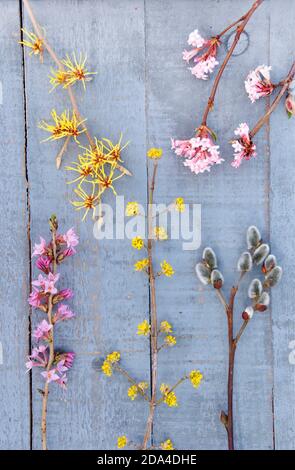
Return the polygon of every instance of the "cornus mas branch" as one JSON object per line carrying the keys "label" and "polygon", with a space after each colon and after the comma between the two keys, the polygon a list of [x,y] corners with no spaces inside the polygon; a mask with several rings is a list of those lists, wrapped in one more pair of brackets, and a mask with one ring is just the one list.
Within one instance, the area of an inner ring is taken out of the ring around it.
{"label": "cornus mas branch", "polygon": [[[41,39],[44,46],[53,60],[56,64],[59,70],[65,72],[65,68],[63,64],[54,51],[48,42],[40,26],[37,21],[31,6],[29,0],[23,0],[24,4],[29,16],[33,26],[35,32],[37,36]],[[87,138],[91,147],[95,149],[95,144],[94,140],[90,134],[85,123],[80,113],[75,95],[71,86],[68,86],[67,89],[71,103],[77,119],[81,122],[81,126],[84,130]],[[57,167],[59,168],[61,161],[62,156],[66,150],[68,144],[68,140],[67,138],[64,144],[56,159],[57,163]],[[117,168],[123,173],[127,175],[132,176],[131,172],[117,162]]]}
{"label": "cornus mas branch", "polygon": [[[228,377],[227,386],[228,408],[227,413],[221,412],[220,418],[227,432],[229,450],[234,450],[234,427],[233,404],[234,380],[235,355],[237,346],[244,332],[255,312],[265,312],[269,306],[270,300],[268,290],[273,287],[281,280],[282,270],[277,264],[276,257],[270,253],[269,245],[263,242],[259,230],[254,226],[250,226],[247,232],[247,239],[248,251],[244,252],[240,257],[237,265],[240,276],[236,285],[232,287],[230,292],[229,301],[227,302],[223,293],[222,288],[224,281],[223,276],[217,266],[217,259],[213,250],[208,247],[204,249],[203,254],[202,261],[196,265],[196,272],[199,279],[205,285],[210,284],[214,288],[223,307],[227,318],[228,342]],[[249,285],[248,296],[251,300],[251,304],[242,313],[243,322],[235,337],[234,332],[234,311],[236,295],[238,294],[240,284],[246,273],[250,272],[254,264],[262,265],[261,270],[265,280],[262,283],[258,278],[254,278]]]}

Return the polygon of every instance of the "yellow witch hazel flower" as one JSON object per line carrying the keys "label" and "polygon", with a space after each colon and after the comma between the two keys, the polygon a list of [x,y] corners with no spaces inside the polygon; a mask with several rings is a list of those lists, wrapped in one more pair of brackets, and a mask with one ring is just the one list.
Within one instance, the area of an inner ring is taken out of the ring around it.
{"label": "yellow witch hazel flower", "polygon": [[43,39],[39,38],[32,32],[27,31],[24,27],[20,30],[24,33],[23,34],[28,38],[18,42],[21,44],[31,49],[30,53],[28,54],[40,55],[40,60],[42,60],[43,52],[44,51],[43,44]]}
{"label": "yellow witch hazel flower", "polygon": [[143,322],[139,324],[137,328],[138,328],[137,334],[140,335],[144,336],[148,336],[150,333],[150,327],[151,329],[149,322],[146,320],[143,321]]}
{"label": "yellow witch hazel flower", "polygon": [[83,183],[83,181],[87,180],[87,178],[94,175],[94,170],[91,164],[89,164],[88,159],[80,155],[78,155],[78,161],[76,162],[72,162],[72,166],[66,166],[65,169],[77,173],[77,177],[73,180],[69,182],[67,183],[69,184],[79,182],[79,184]]}
{"label": "yellow witch hazel flower", "polygon": [[156,160],[161,158],[162,154],[163,153],[161,148],[150,148],[147,153],[147,155],[150,159],[154,159]]}
{"label": "yellow witch hazel flower", "polygon": [[172,331],[172,325],[167,321],[162,321],[160,325],[160,332],[167,333],[171,333]]}
{"label": "yellow witch hazel flower", "polygon": [[170,390],[170,386],[166,384],[162,383],[160,387],[160,390],[164,397],[162,401],[170,407],[177,407],[178,405],[177,397],[173,391],[168,391]]}
{"label": "yellow witch hazel flower", "polygon": [[148,258],[143,258],[145,259],[139,260],[134,264],[135,271],[142,271],[146,269],[149,265],[149,261]]}
{"label": "yellow witch hazel flower", "polygon": [[201,372],[197,370],[192,370],[189,375],[190,380],[194,388],[198,388],[203,378],[203,376]]}
{"label": "yellow witch hazel flower", "polygon": [[125,447],[126,447],[126,446],[128,442],[128,440],[126,436],[124,435],[120,436],[119,436],[117,440],[117,448],[121,449]]}
{"label": "yellow witch hazel flower", "polygon": [[87,215],[90,210],[94,210],[96,205],[98,204],[100,200],[100,196],[98,195],[94,195],[94,190],[95,188],[93,184],[93,186],[92,193],[90,194],[86,193],[83,188],[79,187],[74,190],[74,191],[78,196],[81,200],[79,201],[71,201],[72,205],[78,210],[85,209],[85,212],[82,221],[84,221]]}
{"label": "yellow witch hazel flower", "polygon": [[164,227],[160,227],[156,226],[158,227],[154,227],[154,234],[157,239],[161,241],[167,240],[168,239],[168,235]]}
{"label": "yellow witch hazel flower", "polygon": [[165,344],[169,345],[167,346],[172,346],[176,345],[177,342],[175,336],[169,335],[167,335],[164,340]]}
{"label": "yellow witch hazel flower", "polygon": [[78,81],[82,81],[84,89],[86,88],[85,83],[92,79],[91,75],[97,74],[94,72],[89,72],[85,66],[87,58],[87,56],[80,55],[78,60],[74,52],[73,55],[73,61],[68,54],[61,62],[65,68],[60,69],[51,71],[50,82],[54,88],[61,85],[66,88],[72,85]]}
{"label": "yellow witch hazel flower", "polygon": [[168,439],[160,444],[160,448],[163,450],[174,450],[174,447],[172,441],[169,439]]}
{"label": "yellow witch hazel flower", "polygon": [[144,242],[142,238],[138,236],[132,239],[132,246],[134,249],[141,250],[143,248],[144,244]]}
{"label": "yellow witch hazel flower", "polygon": [[177,199],[176,197],[175,204],[175,209],[179,212],[184,212],[185,210],[185,206],[184,199],[182,197],[178,197]]}
{"label": "yellow witch hazel flower", "polygon": [[129,216],[134,216],[139,214],[139,207],[138,202],[134,201],[135,202],[128,202],[126,206],[125,213],[126,216],[131,217]]}
{"label": "yellow witch hazel flower", "polygon": [[174,273],[174,271],[171,265],[165,260],[161,263],[160,262],[161,268],[161,273],[168,277],[171,277]]}
{"label": "yellow witch hazel flower", "polygon": [[86,121],[84,120],[78,121],[78,120],[74,111],[72,113],[72,118],[69,111],[65,111],[60,115],[53,109],[51,113],[51,116],[53,120],[53,125],[43,120],[40,122],[38,127],[43,130],[52,134],[46,139],[43,142],[51,140],[57,140],[68,136],[73,137],[76,142],[79,143],[77,138],[81,133],[85,132],[85,128],[80,128],[81,124]]}

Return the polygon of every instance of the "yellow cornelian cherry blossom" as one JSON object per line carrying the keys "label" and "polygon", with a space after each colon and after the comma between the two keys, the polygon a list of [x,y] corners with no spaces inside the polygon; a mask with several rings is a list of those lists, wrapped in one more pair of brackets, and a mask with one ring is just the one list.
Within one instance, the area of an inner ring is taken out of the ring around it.
{"label": "yellow cornelian cherry blossom", "polygon": [[168,277],[172,277],[170,276],[174,275],[174,271],[171,265],[165,260],[161,263],[160,262],[161,268],[161,273]]}
{"label": "yellow cornelian cherry blossom", "polygon": [[120,361],[121,356],[119,352],[115,351],[113,352],[108,355],[107,354],[106,360],[110,362],[112,364]]}
{"label": "yellow cornelian cherry blossom", "polygon": [[162,321],[160,325],[160,332],[169,333],[173,332],[172,331],[172,325],[167,321]]}
{"label": "yellow cornelian cherry blossom", "polygon": [[134,216],[139,214],[139,207],[138,202],[134,201],[132,202],[128,202],[126,206],[125,213],[126,216],[131,217],[129,216]]}
{"label": "yellow cornelian cherry blossom", "polygon": [[101,368],[103,373],[107,376],[109,377],[112,376],[113,371],[112,366],[114,364],[120,361],[120,353],[116,351],[115,351],[107,355],[107,356],[103,363]]}
{"label": "yellow cornelian cherry blossom", "polygon": [[178,405],[177,397],[173,391],[170,391],[170,386],[166,384],[162,383],[160,387],[160,390],[163,395],[163,402],[169,406],[170,407],[177,407]]}
{"label": "yellow cornelian cherry blossom", "polygon": [[160,241],[164,241],[168,239],[168,235],[164,227],[160,227],[156,226],[158,227],[154,227],[154,234],[156,238]]}
{"label": "yellow cornelian cherry blossom", "polygon": [[107,376],[109,377],[112,376],[112,367],[110,363],[106,359],[103,363],[101,368],[103,373]]}
{"label": "yellow cornelian cherry blossom", "polygon": [[162,155],[162,153],[163,153],[161,148],[150,148],[147,153],[147,156],[151,159],[155,159],[153,160],[160,159]]}
{"label": "yellow cornelian cherry blossom", "polygon": [[167,335],[164,340],[165,344],[169,345],[167,346],[172,346],[176,345],[177,342],[175,336],[169,335]]}
{"label": "yellow cornelian cherry blossom", "polygon": [[142,271],[146,269],[149,265],[149,261],[148,258],[143,258],[145,259],[139,260],[134,264],[134,267],[135,271]]}
{"label": "yellow cornelian cherry blossom", "polygon": [[63,84],[63,88],[66,88],[74,84],[75,82],[80,81],[82,82],[84,89],[86,89],[85,82],[92,80],[91,74],[92,75],[96,74],[96,72],[89,72],[85,65],[87,60],[87,56],[79,55],[79,59],[77,59],[76,55],[77,54],[73,53],[73,59],[67,54],[65,60],[64,58],[61,62],[65,68],[65,70],[60,70],[56,71],[56,73],[64,71],[67,74],[66,79]]}
{"label": "yellow cornelian cherry blossom", "polygon": [[137,396],[138,394],[138,389],[137,385],[133,385],[131,386],[130,386],[127,393],[129,398],[133,401]]}
{"label": "yellow cornelian cherry blossom", "polygon": [[174,450],[174,447],[172,441],[169,439],[168,439],[160,444],[160,448],[163,450]]}
{"label": "yellow cornelian cherry blossom", "polygon": [[176,197],[175,204],[175,209],[179,212],[184,212],[185,210],[185,206],[184,199],[182,197],[178,197],[177,199]]}
{"label": "yellow cornelian cherry blossom", "polygon": [[23,33],[28,39],[24,39],[18,43],[31,49],[30,53],[28,54],[40,55],[40,60],[42,60],[43,52],[44,51],[43,44],[43,40],[36,35],[35,33],[31,32],[30,32],[24,28],[20,28]]}
{"label": "yellow cornelian cherry blossom", "polygon": [[85,128],[79,128],[86,120],[86,119],[78,121],[78,120],[74,111],[72,113],[72,118],[69,111],[65,111],[59,116],[53,108],[51,115],[53,120],[53,124],[49,123],[44,120],[40,122],[38,127],[43,130],[52,134],[46,139],[42,141],[57,140],[68,136],[73,137],[76,142],[79,143],[77,138],[81,133],[85,132]]}
{"label": "yellow cornelian cherry blossom", "polygon": [[137,333],[138,335],[147,336],[150,334],[150,327],[151,329],[149,322],[146,320],[143,321],[143,322],[138,325],[137,329]]}
{"label": "yellow cornelian cherry blossom", "polygon": [[117,448],[121,449],[122,448],[126,447],[126,446],[128,442],[127,437],[124,435],[120,436],[119,436],[117,440]]}
{"label": "yellow cornelian cherry blossom", "polygon": [[138,236],[132,239],[132,246],[134,249],[141,250],[144,246],[144,242],[142,238]]}
{"label": "yellow cornelian cherry blossom", "polygon": [[190,380],[194,388],[198,388],[203,378],[203,376],[201,372],[197,370],[192,370],[189,375]]}

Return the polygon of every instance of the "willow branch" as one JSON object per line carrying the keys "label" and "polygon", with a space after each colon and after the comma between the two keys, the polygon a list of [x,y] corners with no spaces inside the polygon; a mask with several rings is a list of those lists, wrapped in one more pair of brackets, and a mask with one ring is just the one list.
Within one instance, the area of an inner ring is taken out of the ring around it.
{"label": "willow branch", "polygon": [[[206,127],[207,123],[207,119],[209,114],[213,107],[215,97],[219,83],[227,64],[235,49],[237,45],[241,35],[251,17],[256,10],[261,4],[264,0],[256,0],[253,4],[250,10],[241,18],[245,18],[240,22],[239,20],[238,23],[239,23],[237,27],[236,32],[233,43],[228,51],[224,60],[218,72],[214,81],[211,93],[209,97],[207,105],[204,112],[201,125]],[[222,34],[224,34],[225,30]]]}

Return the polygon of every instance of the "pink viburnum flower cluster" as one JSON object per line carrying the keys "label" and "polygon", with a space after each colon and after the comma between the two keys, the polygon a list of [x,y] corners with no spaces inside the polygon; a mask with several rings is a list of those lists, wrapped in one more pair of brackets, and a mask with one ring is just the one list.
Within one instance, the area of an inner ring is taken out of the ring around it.
{"label": "pink viburnum flower cluster", "polygon": [[26,364],[27,369],[30,370],[34,367],[41,367],[45,369],[41,374],[48,383],[55,382],[65,389],[67,381],[66,373],[72,366],[75,355],[73,352],[62,353],[54,351],[54,356],[49,366],[49,352],[52,341],[52,335],[53,329],[57,323],[73,318],[75,315],[68,306],[62,302],[72,297],[73,293],[71,289],[65,289],[59,290],[57,286],[60,277],[60,273],[54,273],[54,259],[56,265],[61,264],[66,258],[76,253],[75,248],[78,244],[79,240],[72,227],[63,235],[56,234],[54,247],[52,241],[47,243],[44,238],[40,237],[40,243],[34,245],[33,252],[33,256],[37,256],[36,267],[44,274],[39,274],[37,279],[32,282],[33,289],[29,297],[28,301],[31,306],[38,309],[47,315],[37,326],[33,332],[33,338],[39,343],[43,341],[44,344],[40,344],[33,348]]}
{"label": "pink viburnum flower cluster", "polygon": [[249,73],[245,82],[245,88],[250,100],[253,103],[260,98],[271,94],[275,86],[270,82],[270,72],[271,68],[270,66],[260,65],[254,70]]}
{"label": "pink viburnum flower cluster", "polygon": [[239,136],[239,139],[232,141],[232,145],[234,149],[234,160],[231,164],[234,168],[238,168],[241,164],[243,160],[248,160],[256,156],[256,145],[252,141],[250,135],[249,126],[245,123],[241,123],[235,131],[235,135]]}
{"label": "pink viburnum flower cluster", "polygon": [[208,74],[212,73],[216,65],[218,65],[218,61],[216,59],[217,52],[220,42],[215,36],[209,39],[204,39],[199,33],[197,29],[190,33],[187,43],[193,48],[189,51],[185,50],[183,52],[183,58],[188,64],[192,59],[196,64],[190,68],[191,72],[196,78],[204,80],[208,80]]}
{"label": "pink viburnum flower cluster", "polygon": [[185,158],[183,164],[191,169],[190,170],[196,174],[202,173],[206,171],[210,171],[212,165],[219,164],[224,160],[220,157],[219,146],[215,145],[211,137],[208,133],[204,133],[188,140],[171,140],[172,144],[172,148],[178,156]]}

